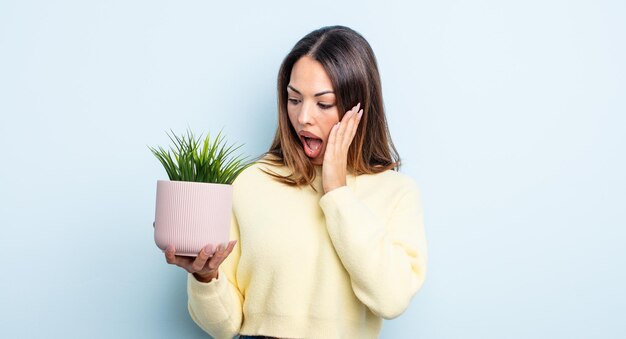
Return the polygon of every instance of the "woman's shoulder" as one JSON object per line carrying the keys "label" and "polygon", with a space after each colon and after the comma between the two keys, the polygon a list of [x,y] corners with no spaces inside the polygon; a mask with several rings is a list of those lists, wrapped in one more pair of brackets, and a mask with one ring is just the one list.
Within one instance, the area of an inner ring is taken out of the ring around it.
{"label": "woman's shoulder", "polygon": [[283,175],[286,170],[286,167],[265,161],[268,158],[264,158],[253,162],[238,175],[233,184],[242,182],[246,182],[253,181],[258,183],[258,179],[268,178],[267,172],[280,174]]}
{"label": "woman's shoulder", "polygon": [[419,186],[414,177],[406,173],[390,169],[374,174],[363,174],[359,176],[359,182],[377,187],[380,189],[386,189],[397,192],[411,190],[419,191]]}
{"label": "woman's shoulder", "polygon": [[404,183],[413,182],[415,181],[412,176],[403,172],[398,171],[393,169],[387,169],[377,173],[367,174],[360,174],[359,177],[367,178],[371,178],[377,180],[388,180],[396,182]]}

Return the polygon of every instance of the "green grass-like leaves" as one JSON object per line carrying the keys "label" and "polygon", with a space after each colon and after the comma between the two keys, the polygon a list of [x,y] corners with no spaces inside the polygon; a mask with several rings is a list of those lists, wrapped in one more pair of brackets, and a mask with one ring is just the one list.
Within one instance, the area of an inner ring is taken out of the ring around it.
{"label": "green grass-like leaves", "polygon": [[209,133],[202,142],[201,136],[196,139],[192,131],[188,130],[187,135],[176,136],[172,130],[173,137],[168,135],[174,146],[170,148],[172,152],[166,150],[159,146],[158,150],[149,146],[148,147],[163,165],[167,173],[170,180],[175,181],[204,182],[208,183],[231,184],[239,174],[253,163],[247,163],[240,156],[228,158],[230,154],[244,145],[241,145],[233,149],[233,145],[227,147],[224,143],[224,137],[221,130],[214,140],[211,140]]}

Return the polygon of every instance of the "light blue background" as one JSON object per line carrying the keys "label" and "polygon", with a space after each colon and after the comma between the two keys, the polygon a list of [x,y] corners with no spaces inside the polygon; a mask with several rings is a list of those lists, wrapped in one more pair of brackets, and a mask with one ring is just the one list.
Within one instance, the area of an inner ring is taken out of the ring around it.
{"label": "light blue background", "polygon": [[199,133],[223,129],[230,141],[245,144],[240,150],[255,157],[269,147],[276,125],[276,76],[281,60],[300,37],[323,25],[344,24],[362,33],[371,44],[379,61],[390,130],[404,163],[402,171],[416,178],[422,190],[430,258],[427,282],[403,315],[385,323],[381,338],[626,338],[625,258],[626,210],[625,112],[626,8],[624,1],[480,1],[380,2],[344,1],[218,3],[205,1],[5,1],[0,1],[0,215],[1,221],[0,338],[70,337],[111,338],[202,338],[205,334],[191,321],[186,308],[185,271],[166,264],[152,239],[156,181],[166,178],[164,170],[146,146],[168,145],[166,130],[181,132],[189,126]]}

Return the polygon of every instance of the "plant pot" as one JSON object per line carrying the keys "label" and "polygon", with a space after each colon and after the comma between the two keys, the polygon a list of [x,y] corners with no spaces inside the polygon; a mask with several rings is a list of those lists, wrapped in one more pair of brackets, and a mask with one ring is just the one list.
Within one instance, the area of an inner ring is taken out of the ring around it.
{"label": "plant pot", "polygon": [[212,244],[214,250],[219,243],[227,243],[229,239],[232,213],[232,201],[233,189],[232,185],[196,182],[157,180],[156,207],[154,227],[154,236],[156,244],[163,252],[170,243],[175,247],[176,255],[187,256],[197,256],[200,250],[207,244]]}

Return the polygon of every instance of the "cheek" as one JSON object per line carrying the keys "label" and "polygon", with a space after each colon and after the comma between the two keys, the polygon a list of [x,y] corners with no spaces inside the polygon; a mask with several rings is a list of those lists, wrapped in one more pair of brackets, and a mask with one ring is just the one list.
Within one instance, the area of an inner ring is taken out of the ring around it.
{"label": "cheek", "polygon": [[327,135],[329,135],[331,131],[334,126],[339,120],[336,114],[331,114],[333,115],[329,115],[325,120],[325,127]]}
{"label": "cheek", "polygon": [[335,106],[332,112],[330,112],[329,116],[330,116],[329,120],[331,124],[332,125],[333,125],[340,121],[339,111],[338,110],[336,106]]}

